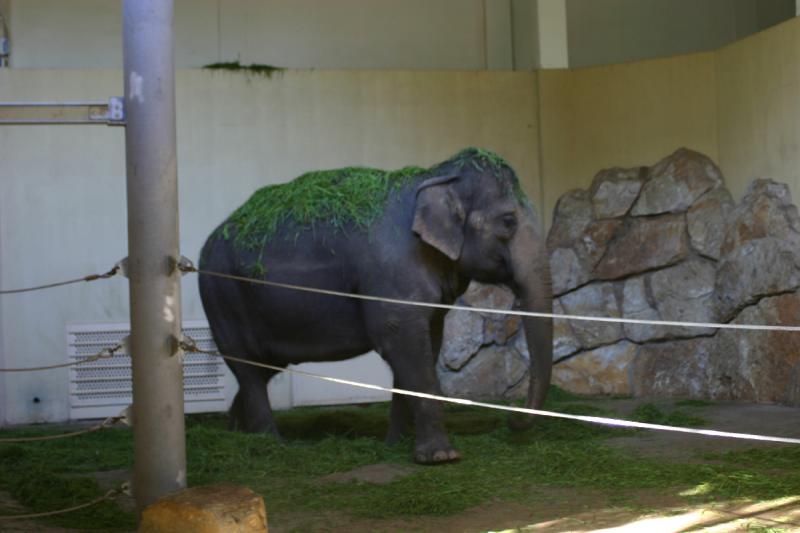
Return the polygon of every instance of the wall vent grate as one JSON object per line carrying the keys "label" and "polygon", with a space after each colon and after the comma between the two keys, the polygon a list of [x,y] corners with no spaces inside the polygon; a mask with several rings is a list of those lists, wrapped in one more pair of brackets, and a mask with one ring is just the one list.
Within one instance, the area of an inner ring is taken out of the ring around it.
{"label": "wall vent grate", "polygon": [[[132,403],[131,360],[124,352],[120,351],[113,357],[70,367],[70,419],[98,418],[116,415],[126,406]],[[185,410],[189,413],[222,411],[226,410],[226,368],[223,360],[212,355],[197,353],[186,353],[184,360],[184,388]],[[104,348],[119,344],[130,332],[129,324],[112,324],[108,325],[79,325],[67,327],[68,356],[70,361],[76,361],[94,355]],[[207,321],[186,321],[183,328],[184,334],[190,336],[201,349],[216,350]]]}

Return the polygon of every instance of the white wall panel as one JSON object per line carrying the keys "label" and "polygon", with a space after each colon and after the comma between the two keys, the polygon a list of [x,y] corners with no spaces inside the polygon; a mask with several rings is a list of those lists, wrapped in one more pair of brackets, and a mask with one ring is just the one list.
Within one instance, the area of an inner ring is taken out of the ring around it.
{"label": "white wall panel", "polygon": [[[196,259],[205,237],[259,186],[286,181],[308,170],[353,165],[395,168],[410,164],[431,165],[472,144],[497,151],[513,163],[530,193],[539,192],[535,88],[535,72],[288,71],[270,78],[197,70],[180,70],[177,76],[179,180],[183,255]],[[14,288],[106,270],[127,254],[124,147],[123,129],[100,126],[0,127],[0,288]],[[67,360],[66,325],[128,322],[128,290],[126,280],[119,278],[0,298],[0,368],[60,363]],[[122,93],[121,73],[113,70],[44,70],[0,69],[0,93],[4,100],[99,99]],[[7,423],[65,420],[69,414],[67,369],[0,376]],[[184,320],[204,319],[194,275],[183,277]]]}

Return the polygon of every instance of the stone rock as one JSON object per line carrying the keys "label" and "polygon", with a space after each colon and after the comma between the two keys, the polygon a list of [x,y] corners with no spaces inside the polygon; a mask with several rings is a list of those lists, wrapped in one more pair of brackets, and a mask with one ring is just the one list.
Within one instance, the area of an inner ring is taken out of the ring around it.
{"label": "stone rock", "polygon": [[723,255],[729,253],[748,242],[758,239],[772,237],[787,241],[796,247],[800,245],[800,218],[796,208],[792,203],[788,186],[769,180],[754,180],[749,187],[740,204],[736,206],[731,214],[731,222],[723,243],[721,251]]}
{"label": "stone rock", "polygon": [[[638,276],[626,280],[623,287],[623,295],[622,310],[624,318],[643,320],[661,320],[661,317],[656,309],[651,303],[647,295],[646,280],[645,276]],[[635,324],[627,323],[623,325],[625,336],[630,340],[641,343],[666,337],[668,328],[657,325]]]}
{"label": "stone rock", "polygon": [[[603,317],[620,317],[620,311],[615,294],[613,285],[609,283],[594,283],[562,296],[560,302],[566,314]],[[621,339],[623,335],[621,324],[616,323],[574,320],[571,325],[572,329],[582,348],[586,349],[613,343]]]}
{"label": "stone rock", "polygon": [[[710,261],[697,258],[685,261],[678,265],[655,272],[650,277],[651,292],[659,314],[663,320],[687,322],[716,322],[717,317],[715,311],[714,300],[715,278],[715,265]],[[667,327],[669,337],[688,337],[713,334],[715,329],[686,326],[688,327]]]}
{"label": "stone rock", "polygon": [[642,189],[642,180],[640,176],[644,169],[636,168],[628,169],[615,168],[602,171],[594,178],[591,189],[592,193],[591,200],[594,212],[594,216],[598,219],[621,217],[627,214]]}
{"label": "stone rock", "polygon": [[657,163],[650,171],[649,179],[645,182],[638,200],[631,211],[632,215],[637,216],[684,212],[701,196],[708,191],[723,184],[721,173],[717,167],[708,157],[696,152],[683,148]]}
{"label": "stone rock", "polygon": [[505,345],[511,338],[521,327],[521,318],[517,316],[490,315],[484,319],[484,325],[483,340],[484,344],[491,343],[501,345]]}
{"label": "stone rock", "polygon": [[593,219],[593,208],[587,191],[581,190],[574,190],[564,194],[558,201],[554,210],[553,223],[548,235],[548,247],[552,250],[562,247],[569,247],[576,241]]}
{"label": "stone rock", "polygon": [[[553,359],[557,360],[575,353],[581,349],[580,341],[576,337],[572,328],[572,321],[563,319],[554,319],[553,324]],[[559,300],[554,300],[553,305],[553,314],[565,314],[564,308]]]}
{"label": "stone rock", "polygon": [[479,313],[460,310],[452,310],[445,316],[444,339],[439,358],[441,364],[452,370],[459,370],[475,355],[484,344],[484,319]]}
{"label": "stone rock", "polygon": [[633,393],[638,396],[680,397],[697,398],[707,397],[709,392],[709,379],[708,370],[710,361],[716,357],[713,348],[714,342],[713,338],[698,338],[645,345],[641,347],[632,367]]}
{"label": "stone rock", "polygon": [[[735,205],[719,170],[708,157],[682,148],[648,169],[609,169],[598,173],[587,191],[572,191],[560,200],[549,239],[556,314],[707,323],[723,322],[800,324],[800,216],[786,185],[767,180],[754,180],[741,202]],[[600,381],[608,380],[616,393],[626,390],[622,385],[630,374],[630,390],[638,395],[694,397],[800,404],[800,334],[578,321],[555,319],[554,328],[555,383],[580,393],[608,393]],[[525,352],[524,337],[518,329],[507,341],[521,354]],[[512,331],[487,326],[484,336],[500,341]],[[641,345],[633,363],[628,364],[631,346]]]}
{"label": "stone rock", "polygon": [[582,352],[554,367],[553,378],[554,384],[571,392],[579,394],[596,395],[600,394],[611,395],[626,395],[632,393],[629,378],[629,367],[635,356],[638,348],[636,344],[625,341],[616,344]]}
{"label": "stone rock", "polygon": [[481,307],[507,310],[512,308],[515,300],[514,294],[508,287],[497,285],[485,284],[473,281],[470,284],[466,292],[462,295],[461,299],[464,304],[474,307]]}
{"label": "stone rock", "polygon": [[523,379],[527,381],[528,371],[528,362],[512,347],[490,346],[481,350],[477,356],[473,358],[458,372],[447,371],[440,364],[437,368],[439,379],[443,393],[447,395],[476,399],[493,398],[510,398],[510,394]]}
{"label": "stone rock", "polygon": [[606,252],[609,243],[616,235],[623,224],[621,220],[608,219],[593,222],[589,224],[581,236],[576,246],[579,255],[589,266],[594,267]]}
{"label": "stone rock", "polygon": [[715,260],[719,260],[721,256],[721,250],[727,228],[726,221],[730,215],[734,205],[732,198],[727,189],[720,187],[711,190],[700,198],[695,204],[690,207],[687,213],[687,229],[689,233],[691,245],[700,254]]}
{"label": "stone rock", "polygon": [[736,248],[723,259],[717,270],[715,293],[717,316],[723,320],[728,320],[734,316],[737,311],[748,305],[754,304],[761,297],[792,291],[800,287],[800,251],[792,243],[770,237],[749,241]]}
{"label": "stone rock", "polygon": [[[514,348],[526,362],[526,366],[527,364],[529,367],[530,355],[527,345],[527,341],[524,333],[524,329],[520,327],[520,330],[513,336],[511,341],[508,345]],[[555,347],[554,349],[554,360],[555,358]],[[554,330],[554,338],[555,336],[555,328]],[[555,338],[554,341],[555,344]]]}
{"label": "stone rock", "polygon": [[223,484],[189,488],[168,496],[145,508],[142,514],[138,533],[184,533],[189,531],[196,533],[267,533],[267,517],[263,499],[248,488],[240,486]]}
{"label": "stone rock", "polygon": [[[741,400],[757,402],[800,405],[800,335],[794,332],[721,330],[716,336],[714,350],[716,356],[708,360],[708,370],[710,377],[710,397],[720,400]],[[797,325],[800,314],[800,294],[792,293],[763,299],[757,305],[745,309],[732,321],[736,324]]]}
{"label": "stone rock", "polygon": [[555,295],[559,295],[576,288],[586,283],[589,279],[589,269],[583,264],[574,250],[570,248],[558,248],[551,253],[550,258],[550,265],[553,291]]}
{"label": "stone rock", "polygon": [[618,235],[609,246],[604,256],[595,269],[597,279],[608,280],[618,279],[630,275],[674,264],[686,257],[689,252],[685,218],[682,214],[677,215],[666,215],[650,218],[636,218],[627,220],[625,227],[620,230]]}

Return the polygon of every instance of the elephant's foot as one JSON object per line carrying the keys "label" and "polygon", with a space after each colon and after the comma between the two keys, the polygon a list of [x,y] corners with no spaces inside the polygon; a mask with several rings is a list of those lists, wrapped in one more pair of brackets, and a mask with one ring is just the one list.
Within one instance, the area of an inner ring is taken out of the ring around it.
{"label": "elephant's foot", "polygon": [[277,439],[282,442],[283,440],[278,431],[277,427],[273,421],[264,418],[244,420],[240,417],[231,416],[229,420],[229,429],[235,431],[246,433],[267,433],[272,435]]}
{"label": "elephant's foot", "polygon": [[448,443],[446,439],[432,439],[423,443],[418,443],[415,445],[414,456],[415,462],[422,464],[436,464],[460,460],[460,454]]}
{"label": "elephant's foot", "polygon": [[385,444],[388,446],[393,446],[399,443],[407,436],[404,432],[400,431],[396,431],[390,428],[390,429],[387,433],[385,440]]}
{"label": "elephant's foot", "polygon": [[386,445],[391,446],[399,443],[411,435],[409,425],[406,421],[399,422],[393,418],[390,423],[385,440]]}

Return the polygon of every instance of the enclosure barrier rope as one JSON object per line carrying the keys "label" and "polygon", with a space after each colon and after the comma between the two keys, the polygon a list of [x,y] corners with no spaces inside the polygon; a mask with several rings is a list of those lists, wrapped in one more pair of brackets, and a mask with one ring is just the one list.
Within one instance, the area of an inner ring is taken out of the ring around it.
{"label": "enclosure barrier rope", "polygon": [[59,510],[37,513],[18,515],[10,515],[8,516],[0,515],[0,521],[6,521],[43,518],[53,516],[65,514],[84,509],[105,501],[112,501],[122,494],[131,495],[130,484],[126,482],[117,488],[109,490],[103,495],[85,503]]}
{"label": "enclosure barrier rope", "polygon": [[542,312],[475,307],[416,301],[344,292],[276,282],[198,269],[189,263],[183,261],[177,266],[182,272],[194,273],[255,284],[304,292],[355,299],[411,306],[485,313],[489,314],[582,321],[648,325],[742,330],[769,331],[800,332],[800,326],[757,325],[747,324],[690,322],[654,320],[546,313]]}
{"label": "enclosure barrier rope", "polygon": [[6,290],[0,290],[0,295],[14,294],[37,291],[47,289],[83,282],[90,282],[113,277],[119,273],[121,267],[118,263],[110,270],[103,274],[92,274],[79,278],[30,287]]}
{"label": "enclosure barrier rope", "polygon": [[611,426],[628,428],[647,429],[685,433],[708,436],[793,444],[800,444],[800,439],[759,435],[704,429],[695,429],[632,421],[601,417],[563,413],[495,404],[437,395],[390,387],[386,387],[326,376],[291,368],[285,368],[224,354],[217,351],[205,350],[198,347],[194,340],[186,336],[180,345],[184,352],[199,353],[215,356],[228,360],[272,370],[278,372],[285,372],[339,384],[413,397],[469,406],[482,407],[490,409],[556,418],[566,419]]}
{"label": "enclosure barrier rope", "polygon": [[120,343],[112,347],[107,347],[96,354],[77,361],[37,367],[13,368],[0,368],[0,373],[5,372],[26,372],[48,370],[52,369],[76,366],[97,361],[97,360],[110,358],[114,356],[116,352],[123,348],[123,344]]}
{"label": "enclosure barrier rope", "polygon": [[120,423],[131,426],[126,409],[119,415],[107,418],[100,423],[85,429],[67,433],[52,435],[32,437],[0,438],[0,444],[10,444],[49,441],[79,436],[105,429]]}

